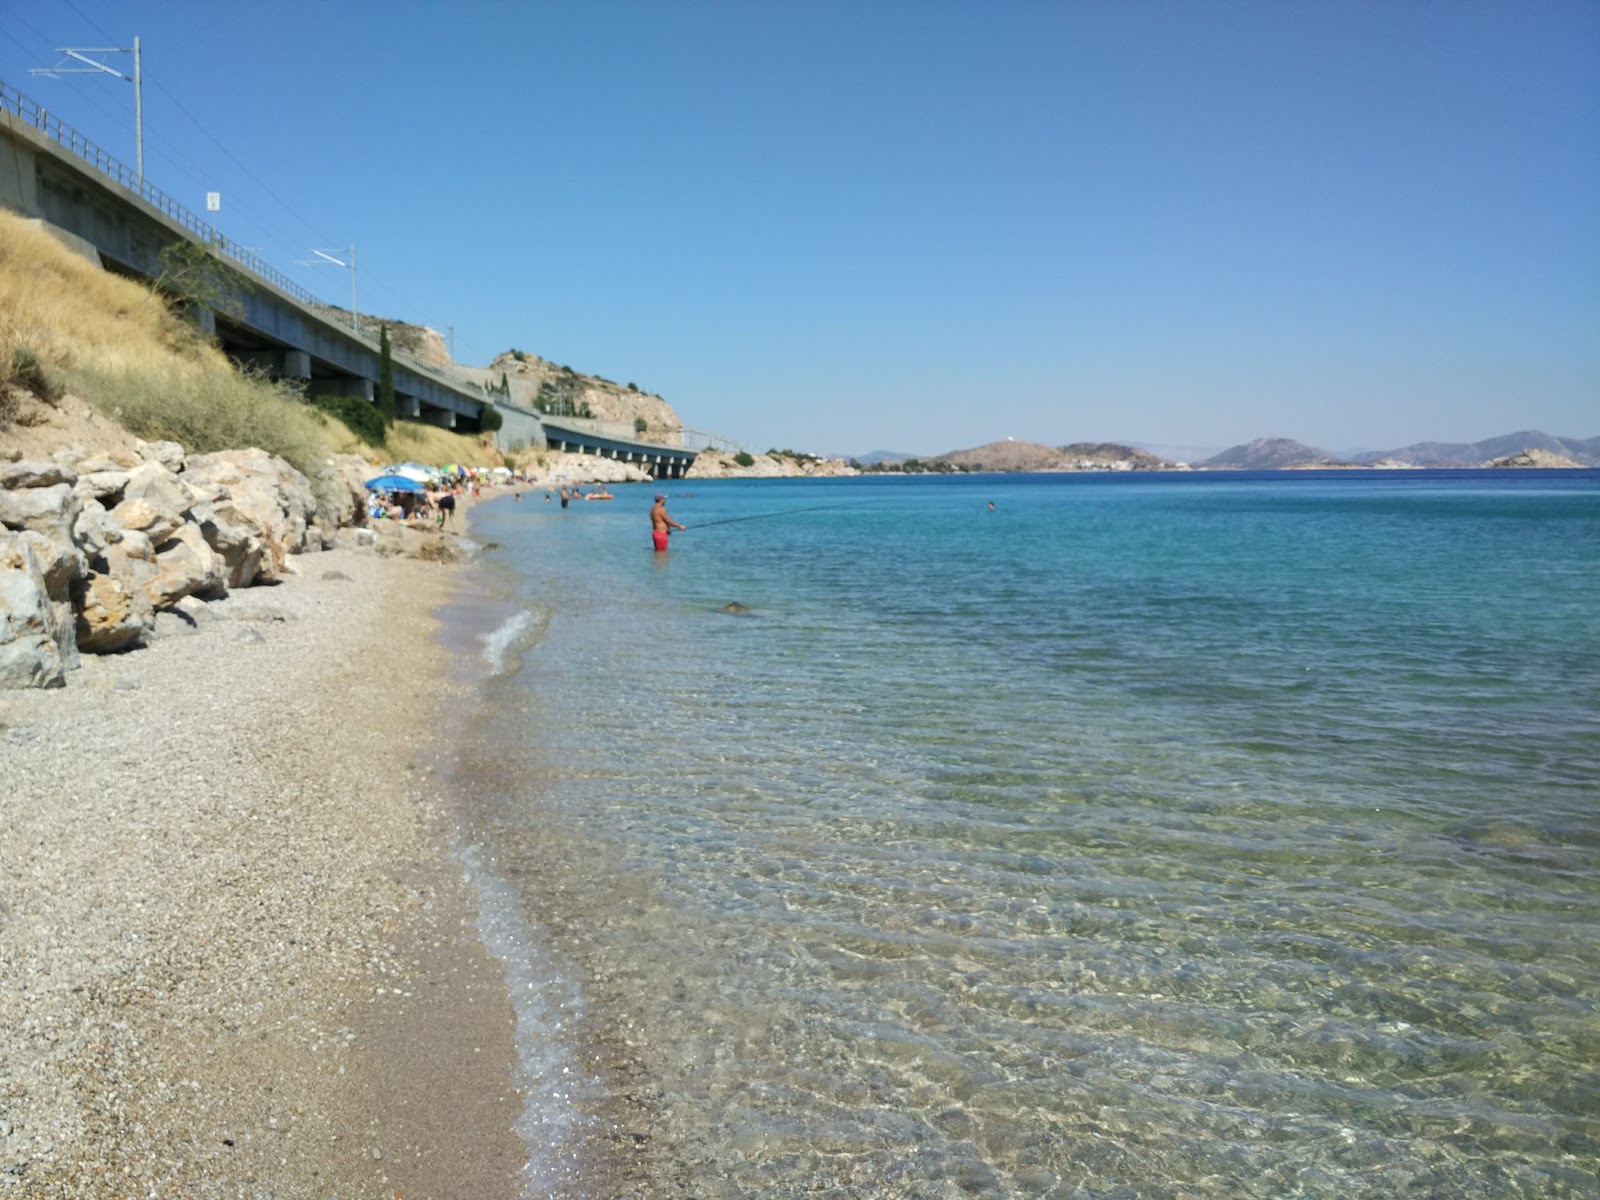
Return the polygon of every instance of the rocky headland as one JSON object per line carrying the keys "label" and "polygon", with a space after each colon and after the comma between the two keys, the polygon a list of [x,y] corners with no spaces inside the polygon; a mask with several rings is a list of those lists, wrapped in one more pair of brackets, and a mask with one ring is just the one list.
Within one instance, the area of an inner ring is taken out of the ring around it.
{"label": "rocky headland", "polygon": [[686,479],[748,478],[844,477],[861,473],[843,459],[814,456],[791,451],[754,454],[713,450],[699,451]]}

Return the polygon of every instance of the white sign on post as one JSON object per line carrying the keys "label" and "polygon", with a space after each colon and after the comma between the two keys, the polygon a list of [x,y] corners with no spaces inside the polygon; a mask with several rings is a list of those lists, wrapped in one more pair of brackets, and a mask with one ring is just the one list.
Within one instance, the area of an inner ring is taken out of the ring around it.
{"label": "white sign on post", "polygon": [[220,211],[220,192],[206,192],[206,205],[207,211],[215,212]]}

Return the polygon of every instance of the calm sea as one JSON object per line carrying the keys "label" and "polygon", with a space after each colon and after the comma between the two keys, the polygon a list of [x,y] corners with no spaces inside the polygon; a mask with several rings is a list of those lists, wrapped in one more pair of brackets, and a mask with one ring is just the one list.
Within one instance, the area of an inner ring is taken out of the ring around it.
{"label": "calm sea", "polygon": [[1600,473],[1419,471],[679,482],[665,486],[682,532],[666,556],[648,549],[648,485],[562,511],[536,490],[472,514],[493,587],[450,617],[469,632],[483,699],[464,752],[477,758],[467,855],[490,897],[490,929],[521,1003],[531,1194],[562,1190],[563,1152],[619,1085],[582,1067],[587,1024],[603,1023],[635,1059],[633,1077],[705,1195],[1162,1197],[1597,1196],[1600,1178]]}

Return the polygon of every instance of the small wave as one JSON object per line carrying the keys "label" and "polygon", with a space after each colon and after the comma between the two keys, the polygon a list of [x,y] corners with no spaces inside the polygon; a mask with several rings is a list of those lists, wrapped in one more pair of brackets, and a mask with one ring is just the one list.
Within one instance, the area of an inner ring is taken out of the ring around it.
{"label": "small wave", "polygon": [[483,656],[492,677],[504,676],[515,670],[520,660],[515,652],[529,644],[542,623],[533,611],[524,608],[511,616],[496,628],[482,635]]}
{"label": "small wave", "polygon": [[523,1099],[523,1111],[515,1125],[528,1153],[523,1170],[523,1195],[528,1197],[549,1196],[559,1182],[570,1182],[575,1165],[568,1160],[581,1127],[589,1120],[575,1101],[598,1088],[600,1083],[581,1069],[570,1032],[582,1016],[583,1002],[579,985],[562,971],[553,954],[544,946],[538,930],[523,918],[511,887],[485,864],[474,847],[459,844],[454,850],[478,899],[478,932],[484,947],[501,963],[516,1022],[517,1063],[515,1084]]}

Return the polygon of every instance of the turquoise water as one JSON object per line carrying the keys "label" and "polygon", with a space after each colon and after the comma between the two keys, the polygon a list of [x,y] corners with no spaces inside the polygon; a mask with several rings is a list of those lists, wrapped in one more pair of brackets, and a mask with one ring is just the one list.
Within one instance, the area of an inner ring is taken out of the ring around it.
{"label": "turquoise water", "polygon": [[[626,1030],[667,1137],[709,1195],[1169,1197],[1600,1196],[1600,474],[1295,472],[1244,476],[1060,476],[671,483],[669,508],[689,528],[663,557],[648,551],[645,489],[563,512],[536,493],[479,508],[473,525],[505,590],[473,754],[495,756],[501,772],[475,792],[477,850],[520,904],[528,940],[582,923],[582,953],[540,944],[541,973],[559,974],[564,1017],[524,1029],[529,1041],[582,1040],[586,1020]],[[535,1100],[580,1123],[614,1085],[601,1074]]]}

